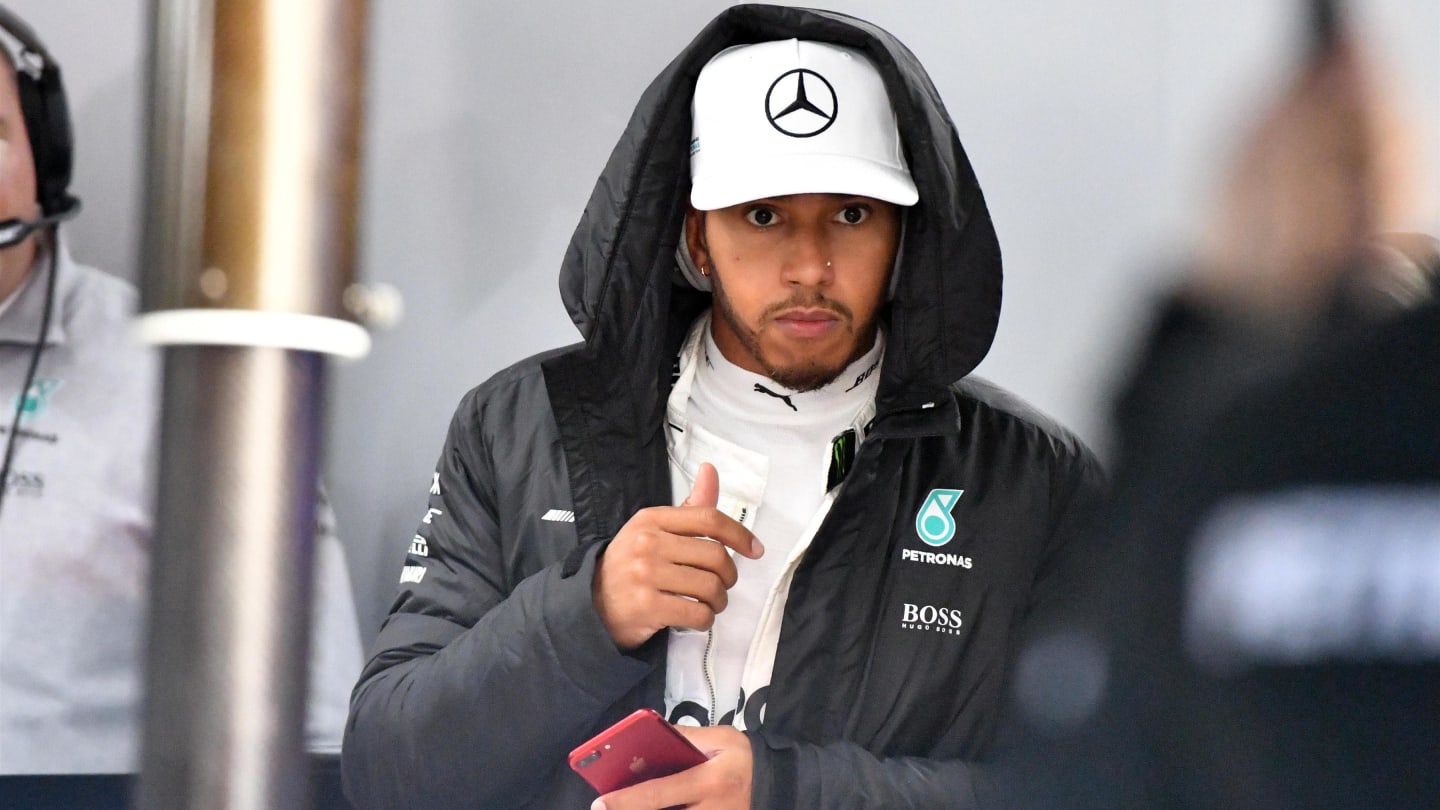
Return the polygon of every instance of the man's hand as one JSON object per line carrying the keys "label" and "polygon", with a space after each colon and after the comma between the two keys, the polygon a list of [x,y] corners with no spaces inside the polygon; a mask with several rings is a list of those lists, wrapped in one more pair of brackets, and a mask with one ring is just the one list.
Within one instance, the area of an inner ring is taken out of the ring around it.
{"label": "man's hand", "polygon": [[727,551],[727,547],[749,558],[759,558],[764,548],[749,530],[715,508],[719,494],[718,472],[708,463],[700,465],[692,492],[680,507],[651,507],[637,512],[621,529],[599,560],[592,591],[598,614],[615,643],[623,649],[635,649],[660,630],[671,626],[707,630],[728,603],[727,590],[736,583],[737,570]]}
{"label": "man's hand", "polygon": [[750,743],[745,734],[729,726],[697,728],[679,726],[678,730],[711,759],[707,762],[671,776],[655,779],[604,795],[592,805],[592,810],[659,810],[672,807],[692,808],[696,810],[749,810],[751,805],[752,763],[753,757]]}

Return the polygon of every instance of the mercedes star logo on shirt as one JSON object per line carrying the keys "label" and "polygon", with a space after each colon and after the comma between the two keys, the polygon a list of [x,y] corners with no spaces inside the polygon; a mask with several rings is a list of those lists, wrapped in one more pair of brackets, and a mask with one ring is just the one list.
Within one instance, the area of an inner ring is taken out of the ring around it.
{"label": "mercedes star logo on shirt", "polygon": [[838,115],[838,101],[833,87],[822,75],[810,70],[801,68],[785,72],[773,82],[766,96],[766,118],[776,130],[791,137],[806,138],[817,135],[829,128]]}

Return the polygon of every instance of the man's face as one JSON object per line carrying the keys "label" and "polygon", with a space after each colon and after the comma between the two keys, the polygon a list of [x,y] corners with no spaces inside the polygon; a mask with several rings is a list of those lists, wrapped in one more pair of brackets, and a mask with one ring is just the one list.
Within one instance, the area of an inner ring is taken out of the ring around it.
{"label": "man's face", "polygon": [[[30,143],[19,102],[18,88],[13,70],[0,57],[0,221],[16,218],[33,219],[38,216],[37,183]],[[16,244],[0,250],[0,300],[7,298],[29,274],[35,251],[35,239],[33,235]]]}
{"label": "man's face", "polygon": [[884,300],[898,242],[900,215],[896,205],[866,197],[825,194],[802,194],[758,200],[708,212],[689,211],[686,241],[696,265],[707,268],[713,284],[712,334],[718,347],[730,362],[798,391],[814,390],[828,383],[873,346],[879,310]]}
{"label": "man's face", "polygon": [[20,105],[16,78],[12,69],[0,62],[0,221],[13,218],[32,219],[38,216],[37,185],[30,141],[26,129]]}

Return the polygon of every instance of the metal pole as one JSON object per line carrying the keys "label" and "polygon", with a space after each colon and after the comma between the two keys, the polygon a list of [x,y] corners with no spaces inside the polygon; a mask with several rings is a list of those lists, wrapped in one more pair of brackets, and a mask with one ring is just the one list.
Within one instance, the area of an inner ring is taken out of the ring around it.
{"label": "metal pole", "polygon": [[225,346],[174,347],[166,351],[165,419],[153,596],[141,808],[293,808],[303,806],[306,787],[302,740],[313,538],[323,359],[315,353]]}
{"label": "metal pole", "polygon": [[352,274],[365,0],[152,0],[151,118],[149,122],[144,297],[140,335],[165,349],[162,444],[153,561],[142,772],[137,802],[141,808],[298,808],[307,801],[303,730],[325,354],[357,356],[368,350],[368,335],[347,316],[343,302]]}

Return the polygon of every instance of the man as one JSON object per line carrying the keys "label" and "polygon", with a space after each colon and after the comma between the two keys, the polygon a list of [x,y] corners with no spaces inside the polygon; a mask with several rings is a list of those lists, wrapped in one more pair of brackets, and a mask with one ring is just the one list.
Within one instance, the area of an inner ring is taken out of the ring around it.
{"label": "man", "polygon": [[[128,327],[137,302],[134,288],[117,278],[73,261],[55,224],[79,210],[68,190],[71,160],[70,130],[58,65],[24,23],[0,5],[0,27],[19,47],[0,49],[0,274],[0,438],[4,452],[0,494],[0,732],[0,774],[127,774],[138,766],[141,668],[149,567],[159,376],[158,355],[131,340]],[[321,518],[308,742],[313,750],[337,753],[345,701],[360,659],[358,632],[343,556],[328,510]],[[26,804],[7,793],[23,787],[13,778],[0,785],[0,804]]]}
{"label": "man", "polygon": [[998,317],[1001,264],[987,209],[953,128],[916,58],[884,31],[840,14],[747,5],[725,11],[647,90],[597,186],[562,267],[562,293],[586,343],[522,361],[467,394],[454,418],[401,579],[401,590],[354,695],[343,757],[348,795],[362,807],[582,807],[596,795],[566,764],[567,752],[639,706],[661,709],[711,759],[690,770],[601,797],[595,807],[961,807],[973,804],[974,761],[993,734],[1012,644],[1032,604],[1063,584],[1054,576],[1099,487],[1098,467],[1077,440],[990,384],[964,378],[987,352]]}

